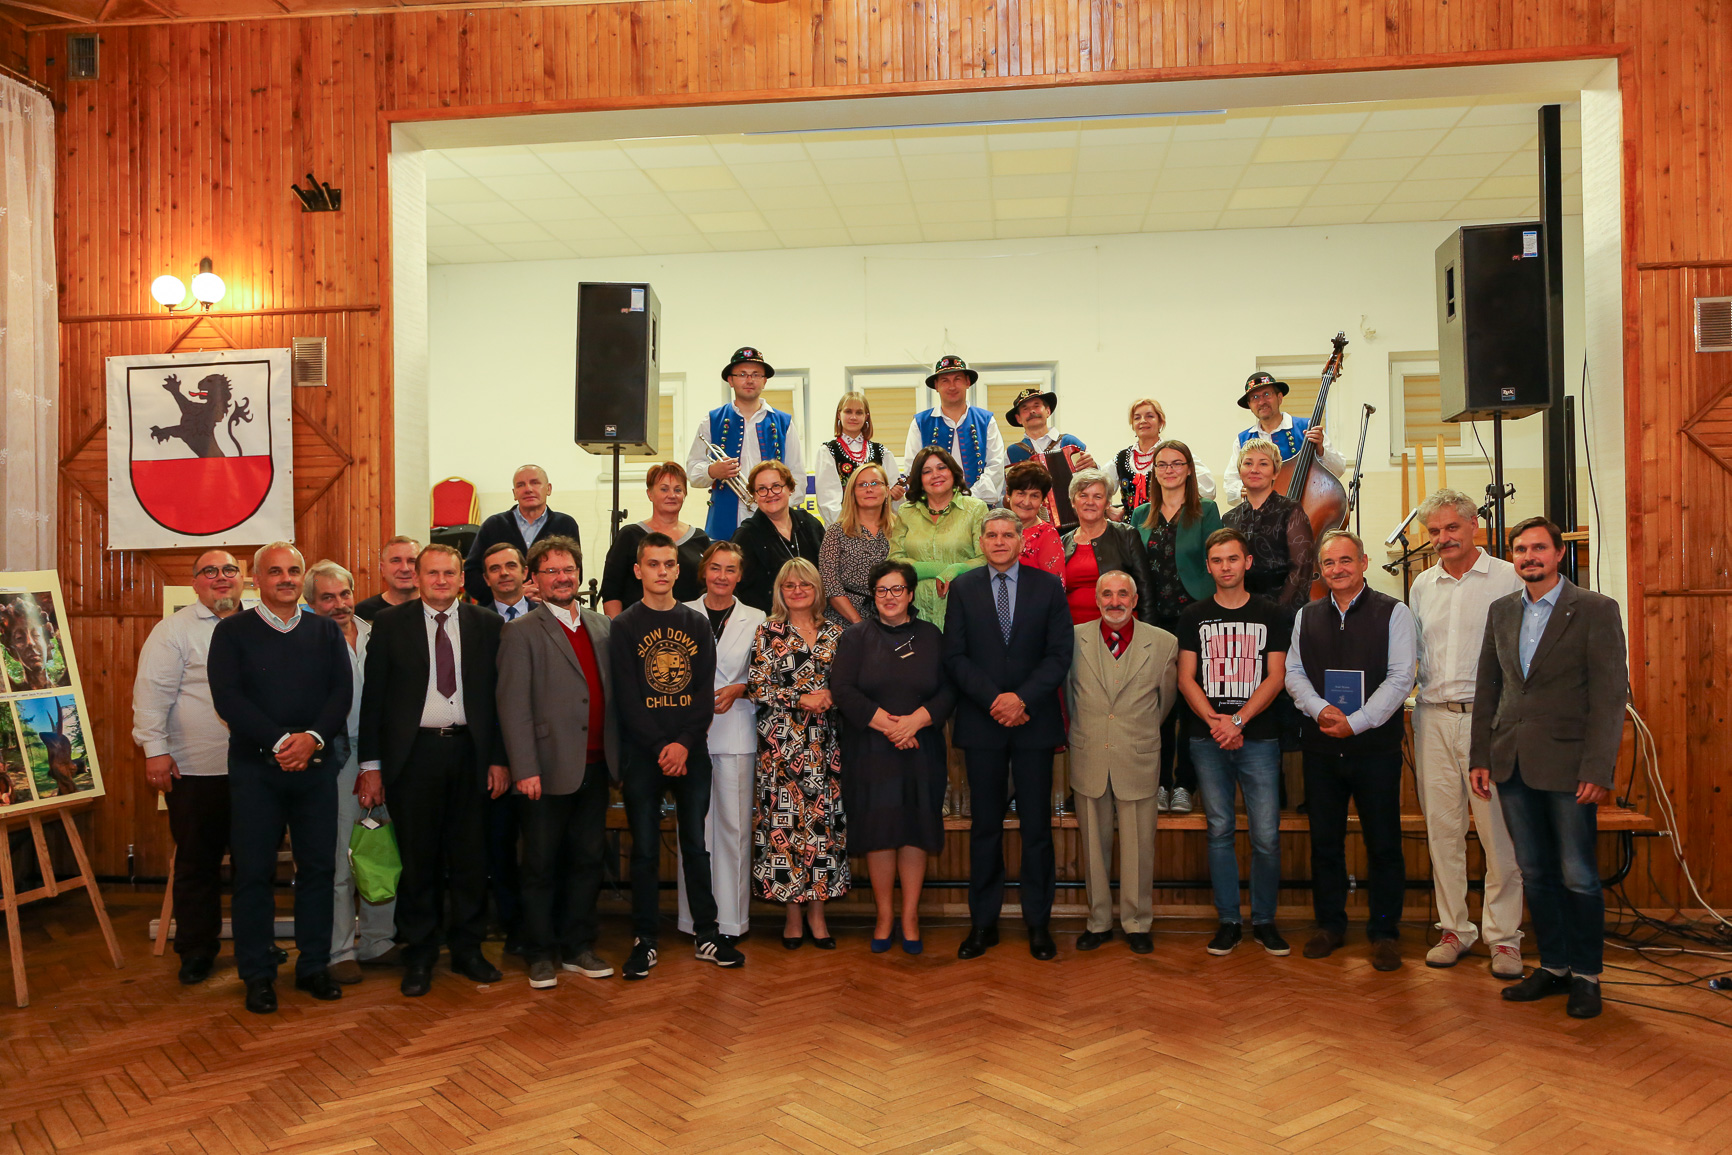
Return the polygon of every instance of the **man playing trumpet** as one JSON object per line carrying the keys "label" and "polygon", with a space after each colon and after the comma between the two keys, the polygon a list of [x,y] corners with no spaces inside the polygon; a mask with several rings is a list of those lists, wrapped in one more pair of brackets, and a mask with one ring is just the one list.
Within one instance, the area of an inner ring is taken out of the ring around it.
{"label": "man playing trumpet", "polygon": [[734,393],[734,401],[711,410],[698,424],[685,467],[695,486],[709,482],[712,496],[704,530],[712,540],[731,540],[741,521],[751,513],[740,482],[759,461],[781,460],[793,474],[801,492],[794,500],[803,499],[805,476],[800,438],[790,415],[774,409],[760,397],[767,381],[776,372],[757,349],[744,346],[735,352],[721,374]]}

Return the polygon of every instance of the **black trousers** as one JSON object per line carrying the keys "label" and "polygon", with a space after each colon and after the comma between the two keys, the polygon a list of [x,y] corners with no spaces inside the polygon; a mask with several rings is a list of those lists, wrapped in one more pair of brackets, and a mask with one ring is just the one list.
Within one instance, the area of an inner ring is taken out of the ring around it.
{"label": "black trousers", "polygon": [[1321,928],[1343,934],[1347,928],[1346,901],[1348,887],[1345,848],[1349,799],[1357,809],[1367,857],[1369,912],[1367,935],[1370,940],[1397,939],[1405,889],[1405,866],[1402,848],[1400,803],[1402,759],[1400,751],[1359,755],[1335,755],[1306,750],[1303,756],[1305,788],[1308,802],[1315,918]]}
{"label": "black trousers", "polygon": [[296,772],[230,759],[231,858],[234,875],[232,921],[237,970],[243,981],[277,974],[273,959],[275,907],[274,881],[278,850],[286,827],[290,835],[295,865],[294,914],[297,977],[307,977],[327,969],[332,941],[337,813],[336,778],[346,754],[339,747],[323,764]]}
{"label": "black trousers", "polygon": [[1003,747],[965,750],[968,780],[972,799],[969,902],[972,925],[979,927],[995,926],[1003,903],[1006,873],[1003,849],[1004,827],[1010,783],[1014,781],[1016,796],[1029,804],[1018,806],[1022,848],[1019,878],[1020,900],[1025,924],[1043,928],[1049,921],[1055,890],[1055,862],[1051,830],[1052,748]]}
{"label": "black trousers", "polygon": [[710,801],[712,770],[707,748],[688,751],[685,775],[674,777],[662,775],[655,756],[628,740],[622,747],[622,793],[631,840],[630,871],[634,936],[647,943],[656,944],[659,926],[661,798],[668,792],[674,798],[678,837],[694,937],[701,940],[718,933],[718,923],[705,830]]}
{"label": "black trousers", "polygon": [[1168,715],[1161,728],[1161,769],[1159,785],[1168,789],[1181,788],[1193,794],[1198,792],[1197,773],[1190,756],[1190,737],[1196,722],[1188,706],[1181,702]]}
{"label": "black trousers", "polygon": [[166,798],[171,834],[176,844],[173,893],[176,954],[185,957],[213,957],[219,952],[221,924],[221,865],[229,850],[231,833],[230,782],[226,775],[184,776],[176,780]]}
{"label": "black trousers", "polygon": [[521,893],[522,880],[519,859],[521,834],[519,796],[509,790],[504,796],[487,800],[487,857],[488,885],[495,918],[508,939],[518,937],[524,917]]}
{"label": "black trousers", "polygon": [[441,938],[441,885],[450,905],[450,924],[446,941],[454,958],[478,953],[487,931],[486,823],[488,794],[467,734],[441,736],[437,730],[419,730],[405,767],[386,787],[386,797],[397,836],[402,866],[396,905],[397,939],[407,966],[430,966],[437,960]]}
{"label": "black trousers", "polygon": [[516,796],[523,841],[522,874],[522,922],[528,961],[569,959],[594,945],[599,933],[595,904],[601,887],[609,781],[606,763],[588,765],[580,789],[564,795],[542,795],[537,801]]}

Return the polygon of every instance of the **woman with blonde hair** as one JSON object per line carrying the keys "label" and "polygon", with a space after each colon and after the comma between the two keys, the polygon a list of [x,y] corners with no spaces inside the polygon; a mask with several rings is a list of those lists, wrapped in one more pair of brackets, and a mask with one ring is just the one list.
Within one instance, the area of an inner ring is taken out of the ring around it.
{"label": "woman with blonde hair", "polygon": [[[1135,439],[1131,445],[1119,451],[1105,467],[1119,505],[1118,516],[1128,515],[1139,506],[1153,501],[1158,491],[1158,480],[1154,475],[1154,461],[1167,421],[1164,409],[1153,397],[1143,397],[1130,402],[1129,420]],[[1195,463],[1194,467],[1200,498],[1212,501],[1216,495],[1216,482],[1206,465]]]}
{"label": "woman with blonde hair", "polygon": [[[879,466],[893,483],[898,475],[896,458],[885,444],[872,440],[874,431],[869,402],[863,392],[845,392],[837,403],[834,425],[835,437],[825,443],[818,457],[816,469],[816,497],[819,513],[827,525],[835,523],[841,514],[847,485],[854,472],[868,464]],[[887,492],[890,500],[899,502],[903,496],[901,487]]]}
{"label": "woman with blonde hair", "polygon": [[753,877],[760,897],[787,905],[783,944],[789,950],[800,947],[808,929],[819,949],[835,949],[824,915],[824,903],[847,892],[851,884],[840,781],[840,744],[830,716],[833,705],[828,679],[842,627],[823,616],[823,588],[819,571],[803,557],[787,561],[775,576],[770,618],[758,628],[747,676],[747,694],[757,705],[758,747]]}
{"label": "woman with blonde hair", "polygon": [[1282,463],[1280,451],[1269,439],[1251,438],[1240,447],[1235,463],[1243,488],[1243,500],[1223,515],[1223,525],[1236,530],[1247,539],[1252,560],[1243,585],[1251,593],[1271,599],[1291,618],[1308,601],[1316,566],[1315,537],[1308,516],[1298,504],[1275,490],[1275,480]]}
{"label": "woman with blonde hair", "polygon": [[868,579],[873,567],[887,558],[889,547],[889,480],[884,467],[868,462],[854,471],[847,482],[839,518],[827,525],[819,553],[819,569],[828,598],[827,616],[845,626],[860,621],[872,602]]}

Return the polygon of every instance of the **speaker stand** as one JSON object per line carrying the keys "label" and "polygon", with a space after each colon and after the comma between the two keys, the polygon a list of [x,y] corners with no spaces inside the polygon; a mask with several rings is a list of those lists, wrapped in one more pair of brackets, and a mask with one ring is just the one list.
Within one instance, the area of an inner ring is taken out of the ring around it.
{"label": "speaker stand", "polygon": [[1502,412],[1494,412],[1493,417],[1493,477],[1487,491],[1492,513],[1492,532],[1490,536],[1491,553],[1494,557],[1505,558],[1507,553],[1505,502],[1508,495],[1504,479],[1503,416]]}
{"label": "speaker stand", "polygon": [[610,511],[610,545],[616,537],[620,526],[626,516],[626,510],[620,507],[621,496],[620,492],[622,447],[616,443],[612,448],[612,507]]}

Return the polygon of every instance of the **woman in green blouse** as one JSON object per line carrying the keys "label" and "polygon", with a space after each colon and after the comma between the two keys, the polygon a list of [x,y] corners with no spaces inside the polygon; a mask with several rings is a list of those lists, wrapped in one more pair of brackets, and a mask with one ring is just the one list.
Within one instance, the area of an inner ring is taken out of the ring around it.
{"label": "woman in green blouse", "polygon": [[989,509],[984,502],[968,495],[961,467],[946,449],[929,446],[918,452],[909,466],[907,498],[892,521],[888,558],[911,564],[920,578],[914,603],[920,617],[942,628],[949,581],[983,562],[979,546],[982,524]]}

